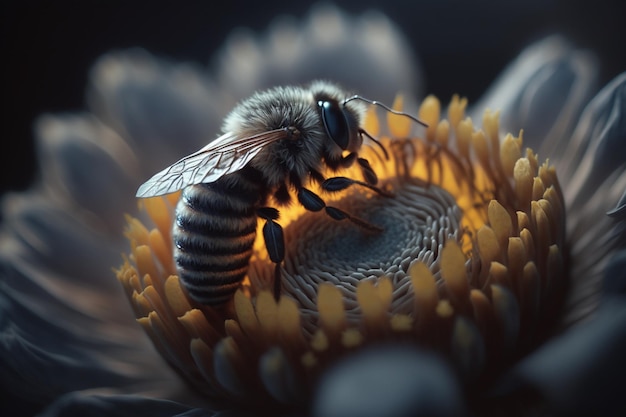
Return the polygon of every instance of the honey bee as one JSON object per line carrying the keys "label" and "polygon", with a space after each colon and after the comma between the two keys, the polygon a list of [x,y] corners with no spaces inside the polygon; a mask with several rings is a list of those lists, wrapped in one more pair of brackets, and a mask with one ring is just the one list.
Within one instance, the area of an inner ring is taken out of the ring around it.
{"label": "honey bee", "polygon": [[[221,135],[201,149],[181,159],[152,177],[139,187],[136,196],[142,198],[162,195],[182,190],[182,195],[177,205],[173,228],[174,258],[181,282],[190,297],[200,303],[216,306],[229,301],[247,273],[255,239],[258,219],[264,220],[263,235],[270,260],[275,263],[274,294],[277,300],[281,291],[280,267],[285,255],[283,231],[278,222],[279,210],[268,205],[271,197],[278,207],[290,203],[293,193],[304,209],[315,212],[323,211],[334,220],[348,220],[365,229],[379,230],[376,226],[336,207],[327,205],[323,199],[305,186],[311,180],[321,185],[322,190],[336,192],[354,185],[363,186],[385,195],[384,191],[376,187],[377,177],[367,160],[358,156],[365,138],[378,145],[387,158],[385,148],[361,127],[367,103],[378,105],[394,113],[399,113],[377,102],[358,96],[351,96],[339,87],[327,82],[317,81],[306,87],[292,86],[275,88],[255,94],[238,104],[225,119]],[[327,167],[332,172],[357,163],[365,181],[342,177],[325,178],[322,173]],[[401,113],[422,124],[419,120],[405,113]]]}

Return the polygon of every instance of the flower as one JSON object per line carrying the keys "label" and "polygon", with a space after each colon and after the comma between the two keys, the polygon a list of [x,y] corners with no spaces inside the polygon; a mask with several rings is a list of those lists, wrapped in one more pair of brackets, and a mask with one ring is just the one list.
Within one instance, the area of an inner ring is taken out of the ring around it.
{"label": "flower", "polygon": [[[367,154],[384,188],[396,196],[384,198],[356,188],[332,198],[333,204],[386,227],[370,241],[353,225],[320,220],[317,215],[287,209],[282,220],[288,245],[283,294],[278,305],[264,288],[270,278],[262,245],[257,248],[248,279],[229,309],[218,310],[192,304],[180,289],[168,257],[169,198],[142,201],[145,212],[137,212],[133,194],[140,182],[167,164],[173,155],[190,153],[211,137],[237,91],[226,78],[215,84],[191,66],[160,62],[141,50],[107,55],[94,67],[90,92],[91,114],[43,117],[39,122],[43,179],[29,191],[6,198],[3,208],[6,222],[0,236],[2,275],[1,309],[2,387],[26,414],[46,405],[45,415],[126,412],[167,415],[190,413],[210,415],[222,407],[242,411],[262,404],[295,414],[307,403],[316,415],[374,415],[383,410],[397,415],[520,414],[536,410],[560,413],[593,410],[609,414],[619,403],[626,309],[623,298],[624,191],[626,182],[622,149],[626,76],[620,76],[590,100],[594,61],[557,38],[548,38],[523,53],[480,103],[480,107],[501,108],[501,113],[481,113],[456,96],[445,112],[436,98],[425,98],[418,113],[431,126],[416,140],[405,119],[368,117],[367,132],[393,138],[382,140],[390,155],[389,161]],[[121,286],[110,271],[129,244],[121,234],[124,211],[135,215],[127,220],[132,253],[117,271]],[[341,30],[357,30],[351,21],[336,12],[324,12]],[[309,60],[280,64],[297,74],[299,65],[310,67]],[[395,46],[393,31],[382,31],[376,36]],[[234,74],[245,69],[234,60],[227,63]],[[261,46],[249,45],[246,53],[254,54]],[[378,262],[377,270],[357,262]],[[386,47],[390,58],[403,53]],[[396,80],[401,76],[380,76],[373,79]]]}
{"label": "flower", "polygon": [[[440,101],[427,97],[418,113],[430,126],[423,137],[410,138],[409,124],[392,114],[388,123],[391,139],[383,138],[380,144],[390,152],[390,158],[377,160],[374,152],[365,152],[381,182],[380,186],[394,197],[356,189],[327,202],[380,227],[383,232],[370,234],[350,224],[291,207],[282,214],[287,253],[282,275],[282,294],[278,303],[272,298],[273,264],[268,260],[260,231],[247,279],[228,307],[212,308],[201,305],[186,297],[173,263],[171,229],[174,205],[179,194],[144,201],[145,210],[157,226],[149,230],[136,218],[129,219],[128,234],[132,251],[117,273],[134,308],[136,316],[161,353],[207,397],[246,398],[250,406],[297,406],[308,403],[307,387],[316,385],[317,377],[341,357],[377,342],[409,342],[450,354],[463,377],[473,381],[538,336],[541,318],[550,317],[566,283],[563,271],[565,217],[563,200],[554,168],[540,163],[530,150],[522,157],[522,137],[499,139],[497,114],[485,112],[482,129],[476,129],[463,113],[467,102],[454,96],[446,119],[440,120]],[[379,122],[373,113],[365,124],[373,135]],[[356,176],[355,168],[347,176]]]}

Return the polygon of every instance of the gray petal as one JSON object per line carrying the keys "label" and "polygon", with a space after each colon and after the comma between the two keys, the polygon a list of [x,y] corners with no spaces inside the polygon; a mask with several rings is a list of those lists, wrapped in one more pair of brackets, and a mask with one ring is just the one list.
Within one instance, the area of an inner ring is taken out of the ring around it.
{"label": "gray petal", "polygon": [[146,176],[151,174],[201,147],[218,136],[222,118],[230,108],[224,108],[221,94],[197,68],[183,64],[176,65],[155,59],[145,51],[136,49],[124,52],[110,53],[100,58],[91,72],[88,100],[93,112],[127,141],[137,153]]}
{"label": "gray petal", "polygon": [[626,191],[625,191],[620,198],[615,208],[614,208],[607,213],[610,216],[617,219],[622,220],[626,220]]}
{"label": "gray petal", "polygon": [[625,190],[618,202],[615,208],[614,208],[607,213],[616,223],[612,231],[612,239],[614,240],[615,244],[622,248],[626,246],[626,190]]}
{"label": "gray petal", "polygon": [[135,206],[134,193],[140,180],[138,160],[124,141],[112,131],[103,126],[90,116],[70,115],[67,116],[46,116],[39,119],[36,126],[41,176],[44,186],[58,198],[65,198],[67,206],[79,211],[85,211],[103,222],[102,227],[117,234],[123,229],[123,213],[130,212]]}
{"label": "gray petal", "polygon": [[451,371],[441,359],[433,354],[406,347],[386,347],[382,346],[351,355],[324,375],[318,388],[313,407],[313,415],[326,417],[411,416],[464,416],[463,402],[457,382]]}
{"label": "gray petal", "polygon": [[561,140],[568,137],[583,107],[595,90],[595,81],[597,76],[596,59],[586,51],[576,50],[561,37],[552,36],[528,47],[511,63],[479,102],[472,106],[471,117],[476,120],[481,120],[483,109],[501,110],[501,127],[503,131],[517,134],[520,129],[524,129],[524,145],[533,148],[542,157],[551,157],[564,150],[565,143]]}
{"label": "gray petal", "polygon": [[501,391],[533,388],[545,399],[547,409],[560,415],[622,415],[626,410],[623,393],[623,389],[626,384],[626,360],[624,354],[626,347],[626,301],[615,297],[598,310],[593,320],[570,329],[520,362],[502,382],[500,386]]}
{"label": "gray petal", "polygon": [[626,188],[626,119],[624,109],[626,102],[626,72],[606,86],[587,106],[564,152],[556,156],[557,172],[560,178],[567,208],[567,237],[570,248],[570,287],[566,299],[564,323],[568,324],[584,318],[595,309],[601,297],[604,270],[615,249],[624,243],[625,222],[615,212],[613,218],[606,215],[619,204]]}
{"label": "gray petal", "polygon": [[121,262],[119,255],[127,246],[120,229],[112,230],[102,227],[95,218],[75,207],[68,206],[45,197],[42,191],[34,189],[29,192],[9,196],[3,203],[3,214],[6,220],[4,229],[0,235],[0,259],[15,264],[23,263],[30,268],[36,268],[70,282],[79,277],[78,283],[94,286],[100,290],[119,286],[110,268]]}
{"label": "gray petal", "polygon": [[620,250],[611,259],[606,268],[604,276],[603,291],[605,297],[615,295],[626,295],[626,250]]}
{"label": "gray petal", "polygon": [[222,85],[238,99],[246,97],[256,90],[278,85],[307,83],[315,79],[326,79],[331,80],[363,96],[390,103],[396,93],[402,92],[420,96],[421,71],[406,39],[394,24],[384,15],[371,11],[357,17],[353,17],[328,4],[322,4],[314,7],[304,21],[292,17],[284,16],[276,19],[265,34],[259,36],[247,30],[237,30],[229,38],[225,47],[217,56],[217,77]]}
{"label": "gray petal", "polygon": [[107,236],[95,230],[80,216],[57,205],[34,191],[7,199],[4,226],[0,237],[0,380],[4,391],[35,404],[44,404],[62,393],[79,389],[100,387],[119,388],[125,387],[131,392],[148,389],[175,389],[180,382],[168,368],[134,320],[130,306],[111,268],[120,262],[121,243],[114,245]]}
{"label": "gray petal", "polygon": [[66,416],[103,417],[115,416],[126,417],[146,416],[155,417],[172,417],[177,416],[184,417],[207,417],[216,416],[215,412],[195,408],[171,401],[144,397],[125,395],[100,395],[76,392],[68,394],[60,398],[37,417],[62,417]]}
{"label": "gray petal", "polygon": [[101,388],[126,390],[132,392],[148,389],[162,389],[169,384],[177,385],[176,380],[136,328],[106,321],[108,317],[104,315],[98,320],[73,310],[68,306],[38,296],[36,287],[32,299],[4,284],[6,276],[19,274],[3,266],[0,271],[3,279],[0,304],[0,384],[2,391],[15,399],[33,405],[43,406],[61,394],[78,389]]}
{"label": "gray petal", "polygon": [[[617,178],[626,168],[626,73],[623,73],[606,86],[589,104],[582,115],[559,166],[559,175],[564,178],[571,178],[567,187],[566,200],[569,205],[582,204],[610,175],[612,182],[618,183]],[[612,208],[607,200],[605,212]],[[620,196],[625,192],[623,188],[618,191]]]}

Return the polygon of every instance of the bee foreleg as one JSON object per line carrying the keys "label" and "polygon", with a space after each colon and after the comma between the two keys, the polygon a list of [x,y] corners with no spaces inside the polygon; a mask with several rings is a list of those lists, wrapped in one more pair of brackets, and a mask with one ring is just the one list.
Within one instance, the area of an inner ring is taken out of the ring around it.
{"label": "bee foreleg", "polygon": [[[347,219],[361,227],[374,231],[382,231],[382,229],[359,218],[351,215],[336,207],[327,206],[323,199],[313,192],[305,188],[300,188],[298,191],[298,199],[305,209],[316,212],[325,209],[326,214],[335,220],[342,220]],[[336,179],[340,180],[344,177],[339,177],[331,179],[325,181]],[[371,187],[369,184],[361,183],[366,186]],[[346,177],[345,180],[353,181],[347,178]]]}
{"label": "bee foreleg", "polygon": [[373,170],[368,160],[364,158],[358,158],[357,161],[361,169],[362,174],[365,178],[366,182],[372,185],[376,185],[378,182],[378,178],[376,174]]}
{"label": "bee foreleg", "polygon": [[342,210],[335,207],[328,206],[325,208],[327,214],[332,218],[336,220],[342,220],[347,219],[353,223],[368,230],[382,233],[383,229],[364,220],[357,217],[351,215]]}
{"label": "bee foreleg", "polygon": [[393,195],[375,186],[368,183],[352,179],[345,177],[334,177],[326,179],[322,184],[322,188],[326,191],[331,192],[337,192],[348,188],[353,185],[359,185],[367,188],[372,190],[381,195],[387,197],[393,197]]}
{"label": "bee foreleg", "polygon": [[274,278],[274,295],[277,302],[280,298],[281,286],[281,279],[280,266],[285,256],[285,247],[283,230],[281,226],[275,221],[278,217],[278,210],[270,207],[258,208],[257,212],[258,216],[266,220],[263,230],[264,241],[271,261],[276,264]]}
{"label": "bee foreleg", "polygon": [[327,162],[328,166],[332,169],[335,170],[340,167],[344,168],[348,168],[352,166],[356,160],[361,170],[362,175],[367,182],[372,185],[376,185],[378,181],[377,175],[372,168],[368,160],[364,158],[358,157],[357,152],[352,152],[338,160],[333,163]]}

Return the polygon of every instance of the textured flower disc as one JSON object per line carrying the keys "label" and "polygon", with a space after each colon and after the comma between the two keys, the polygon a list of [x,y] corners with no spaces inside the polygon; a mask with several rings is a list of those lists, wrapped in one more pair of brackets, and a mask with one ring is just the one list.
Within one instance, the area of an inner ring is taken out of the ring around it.
{"label": "textured flower disc", "polygon": [[[280,222],[285,231],[286,256],[282,271],[282,295],[277,303],[271,293],[275,273],[259,231],[248,275],[231,303],[215,309],[191,301],[180,286],[172,258],[171,225],[177,195],[144,200],[140,206],[147,215],[143,221],[129,217],[127,234],[132,250],[117,274],[131,300],[136,316],[163,356],[208,397],[229,401],[245,397],[252,407],[257,401],[276,406],[306,404],[319,374],[342,356],[371,343],[399,341],[414,343],[443,353],[467,381],[476,381],[504,362],[532,347],[544,324],[549,323],[565,280],[562,264],[565,221],[564,204],[554,168],[539,163],[532,150],[522,151],[522,138],[509,135],[500,139],[497,114],[486,111],[480,130],[464,114],[466,101],[454,96],[446,118],[441,118],[439,101],[430,96],[423,101],[418,117],[430,126],[414,136],[417,129],[409,118],[388,114],[385,134],[379,132],[380,121],[373,109],[368,115],[364,129],[380,139],[390,158],[374,146],[364,148],[361,156],[369,160],[387,196],[359,186],[331,195],[323,194],[327,204],[345,211],[380,230],[369,230],[346,220],[337,222],[322,213],[310,213],[296,206],[281,209]],[[356,169],[330,174],[360,179],[360,172]],[[402,107],[400,97],[393,106]]]}

